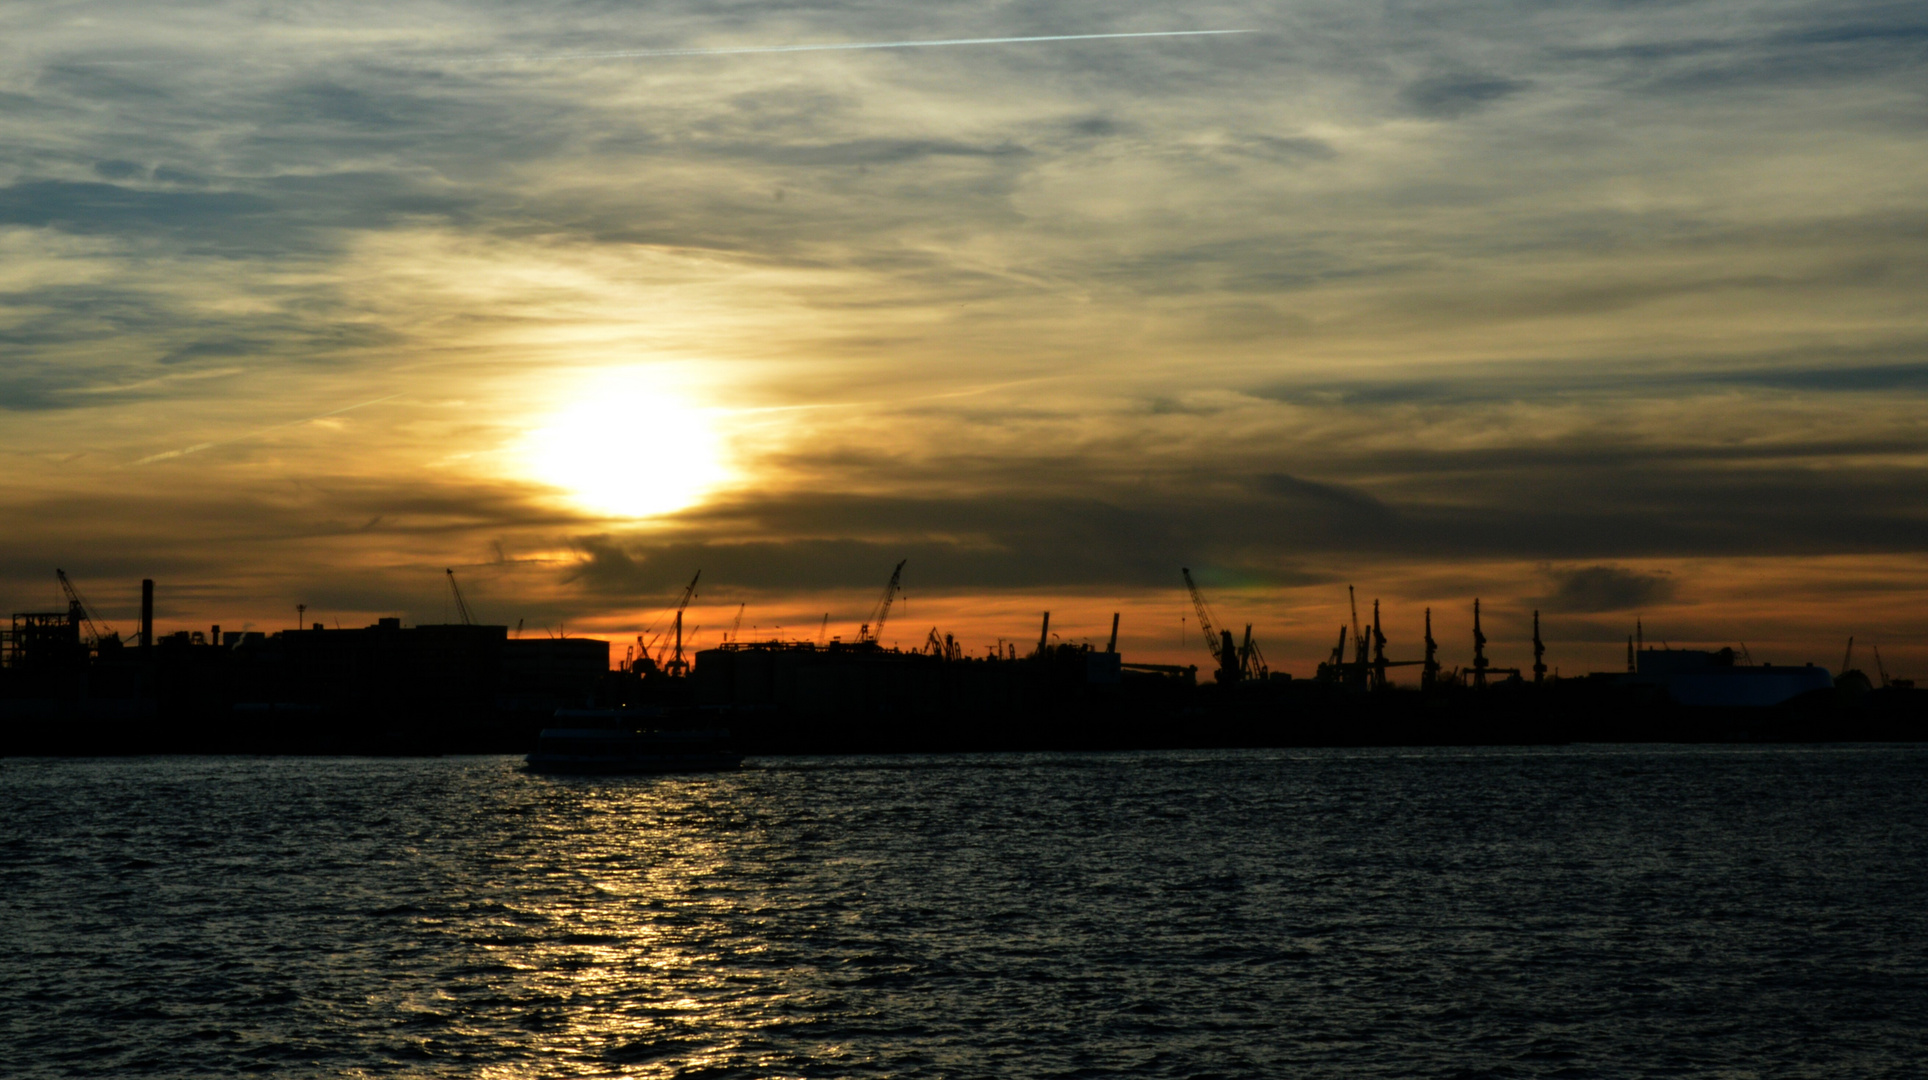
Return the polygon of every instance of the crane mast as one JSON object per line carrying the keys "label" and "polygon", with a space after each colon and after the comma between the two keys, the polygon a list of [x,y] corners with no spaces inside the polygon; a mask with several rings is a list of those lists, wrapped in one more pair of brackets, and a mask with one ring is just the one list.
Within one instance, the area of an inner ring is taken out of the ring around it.
{"label": "crane mast", "polygon": [[1390,689],[1386,673],[1388,665],[1385,649],[1388,640],[1382,632],[1379,599],[1373,601],[1373,611],[1371,628],[1373,657],[1370,687],[1374,692],[1383,692]]}
{"label": "crane mast", "polygon": [[1356,599],[1356,590],[1349,584],[1348,591],[1352,620],[1351,625],[1354,657],[1352,670],[1348,681],[1363,685],[1367,676],[1367,653],[1369,642],[1361,626]]}
{"label": "crane mast", "polygon": [[667,674],[680,675],[686,673],[689,665],[683,658],[683,627],[684,613],[696,594],[696,587],[700,577],[700,568],[684,590],[674,612],[674,642],[672,658],[665,667]]}
{"label": "crane mast", "polygon": [[1440,666],[1437,660],[1437,643],[1433,637],[1430,616],[1430,607],[1425,610],[1425,634],[1424,639],[1425,657],[1422,672],[1422,688],[1430,689],[1437,683],[1440,672]]}
{"label": "crane mast", "polygon": [[1534,658],[1533,671],[1535,684],[1544,684],[1547,667],[1544,662],[1545,646],[1540,634],[1539,617],[1539,611],[1535,610],[1533,616],[1533,650]]}
{"label": "crane mast", "polygon": [[1480,608],[1480,600],[1476,597],[1473,610],[1474,668],[1475,687],[1484,688],[1486,684],[1486,675],[1489,665],[1484,652],[1484,647],[1488,640],[1481,627]]}

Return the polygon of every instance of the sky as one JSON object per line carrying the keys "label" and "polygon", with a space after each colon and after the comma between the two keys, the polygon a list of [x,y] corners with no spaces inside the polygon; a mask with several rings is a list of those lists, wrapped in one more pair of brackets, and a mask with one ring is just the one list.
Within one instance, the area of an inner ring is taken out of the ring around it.
{"label": "sky", "polygon": [[[934,625],[979,652],[998,641],[1035,642],[1043,610],[1062,641],[1105,640],[1115,610],[1127,659],[1209,664],[1179,569],[1190,567],[1222,623],[1253,629],[1272,667],[1308,675],[1348,619],[1347,586],[1381,604],[1393,655],[1415,654],[1428,607],[1448,665],[1470,663],[1471,602],[1479,597],[1495,663],[1522,663],[1538,609],[1551,664],[1568,673],[1621,667],[1636,618],[1653,644],[1747,647],[1752,659],[1837,666],[1850,633],[1903,675],[1928,669],[1928,26],[1918,4],[1842,2],[1088,3],[47,3],[0,6],[0,597],[15,610],[57,609],[56,566],[112,621],[132,624],[141,577],[157,579],[160,629],[340,623],[450,621],[447,567],[484,621],[632,642],[701,570],[689,626],[708,645],[742,612],[742,635],[851,636],[900,559],[906,592],[884,640],[916,645]],[[1202,30],[1236,34],[779,52],[763,47]]]}

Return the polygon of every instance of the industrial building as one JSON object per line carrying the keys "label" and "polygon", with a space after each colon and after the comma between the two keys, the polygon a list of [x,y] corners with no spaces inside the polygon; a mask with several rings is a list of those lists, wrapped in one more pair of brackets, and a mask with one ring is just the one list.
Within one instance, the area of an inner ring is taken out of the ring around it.
{"label": "industrial building", "polygon": [[220,627],[155,634],[153,627],[153,582],[144,582],[141,629],[131,645],[101,626],[74,591],[67,612],[16,613],[9,626],[0,671],[0,739],[9,747],[78,747],[103,738],[133,750],[153,747],[357,751],[409,749],[516,749],[558,708],[594,705],[610,683],[608,642],[591,638],[515,639],[505,626],[458,624],[405,626],[392,617],[362,628],[223,632]]}

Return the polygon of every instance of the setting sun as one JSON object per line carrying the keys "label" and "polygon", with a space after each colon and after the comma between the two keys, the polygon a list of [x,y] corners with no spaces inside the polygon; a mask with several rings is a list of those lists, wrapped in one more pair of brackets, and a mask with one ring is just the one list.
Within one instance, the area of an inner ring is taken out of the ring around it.
{"label": "setting sun", "polygon": [[670,385],[656,369],[628,368],[587,380],[578,396],[527,437],[521,455],[532,478],[564,490],[573,502],[588,510],[617,517],[644,518],[673,513],[693,505],[728,478],[722,441],[707,412]]}

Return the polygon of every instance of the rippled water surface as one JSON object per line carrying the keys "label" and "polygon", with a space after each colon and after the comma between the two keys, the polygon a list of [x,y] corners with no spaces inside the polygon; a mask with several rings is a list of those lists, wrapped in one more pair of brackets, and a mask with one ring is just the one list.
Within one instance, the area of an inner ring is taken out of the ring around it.
{"label": "rippled water surface", "polygon": [[695,778],[556,779],[524,775],[511,758],[0,760],[0,1075],[278,1075],[1059,1077],[1064,1076],[1922,1076],[1928,1056],[1928,751],[1848,747],[1153,753],[752,761],[741,774]]}

